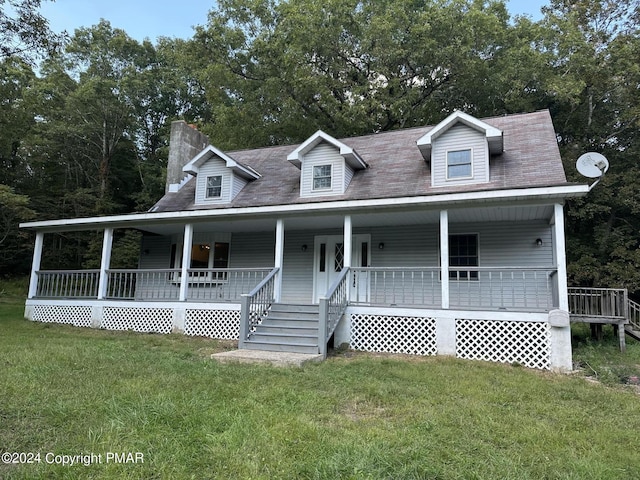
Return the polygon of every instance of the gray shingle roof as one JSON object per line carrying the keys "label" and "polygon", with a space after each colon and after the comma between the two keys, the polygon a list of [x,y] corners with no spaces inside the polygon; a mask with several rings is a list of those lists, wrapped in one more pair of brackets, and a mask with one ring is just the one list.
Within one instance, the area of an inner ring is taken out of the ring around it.
{"label": "gray shingle roof", "polygon": [[224,205],[194,205],[196,179],[189,180],[177,193],[167,193],[156,205],[152,211],[173,211],[298,204],[328,201],[374,199],[431,195],[450,193],[565,185],[567,183],[550,114],[546,109],[538,112],[480,119],[504,132],[504,153],[490,158],[490,182],[482,184],[431,188],[430,166],[423,158],[415,142],[433,127],[429,126],[405,129],[339,140],[358,152],[369,168],[356,172],[344,195],[309,198],[300,198],[300,170],[287,161],[287,155],[296,149],[298,145],[282,146],[227,152],[236,161],[252,168],[261,174],[261,178],[247,184],[231,203]]}

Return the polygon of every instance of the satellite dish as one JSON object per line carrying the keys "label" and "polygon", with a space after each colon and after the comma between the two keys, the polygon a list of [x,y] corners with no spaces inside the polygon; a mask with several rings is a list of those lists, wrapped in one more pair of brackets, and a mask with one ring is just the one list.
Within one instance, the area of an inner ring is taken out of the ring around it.
{"label": "satellite dish", "polygon": [[579,173],[588,178],[597,178],[602,177],[609,167],[609,162],[603,155],[596,152],[587,152],[579,157],[576,163],[576,167]]}

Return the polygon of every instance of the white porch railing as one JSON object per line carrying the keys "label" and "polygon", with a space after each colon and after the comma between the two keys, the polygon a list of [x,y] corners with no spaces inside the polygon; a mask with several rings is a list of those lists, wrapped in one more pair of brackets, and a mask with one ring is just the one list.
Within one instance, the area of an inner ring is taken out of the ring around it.
{"label": "white porch railing", "polygon": [[256,326],[261,323],[263,318],[268,312],[275,300],[275,282],[279,269],[274,267],[268,274],[250,293],[241,295],[241,315],[239,333],[239,349],[244,346],[250,334],[254,331]]}
{"label": "white porch railing", "polygon": [[465,267],[465,269],[450,269],[450,304],[452,308],[472,308],[501,309],[536,311],[549,311],[557,306],[557,295],[554,291],[554,284],[553,277],[557,270],[553,267]]}
{"label": "white porch railing", "polygon": [[[557,294],[554,290],[553,276],[556,272],[556,267],[465,267],[465,269],[449,268],[449,300],[450,308],[470,309],[474,308],[491,309],[505,309],[535,311],[548,311],[557,305]],[[410,268],[390,268],[362,267],[352,269],[353,273],[352,291],[350,303],[355,304],[441,307],[441,297],[442,287],[439,267]]]}
{"label": "white porch railing", "polygon": [[100,270],[67,270],[63,271],[53,270],[42,270],[36,272],[37,280],[36,298],[97,298]]}
{"label": "white porch railing", "polygon": [[318,329],[319,353],[326,356],[326,349],[327,343],[335,330],[340,319],[344,313],[348,304],[349,278],[349,268],[344,268],[329,289],[325,297],[320,298],[319,307],[319,324]]}
{"label": "white porch railing", "polygon": [[[111,300],[179,301],[181,269],[108,269],[107,274],[107,285],[105,298]],[[257,268],[253,269],[188,269],[187,300],[206,301],[225,303],[239,303],[242,294],[251,291],[271,270],[267,268]],[[36,272],[38,281],[35,298],[55,298],[66,299],[73,298],[94,299],[98,298],[99,270],[48,270]]]}
{"label": "white porch railing", "polygon": [[107,271],[107,289],[106,298],[110,299],[127,300],[158,300],[163,301],[178,300],[179,296],[179,269],[111,269]]}
{"label": "white porch railing", "polygon": [[[270,269],[266,268],[259,269],[188,269],[187,300],[222,302],[240,302],[241,295],[248,292],[256,285],[269,273]],[[107,298],[114,299],[141,300],[178,300],[181,277],[180,269],[150,270],[141,269],[121,270],[112,269],[108,271],[108,289]]]}

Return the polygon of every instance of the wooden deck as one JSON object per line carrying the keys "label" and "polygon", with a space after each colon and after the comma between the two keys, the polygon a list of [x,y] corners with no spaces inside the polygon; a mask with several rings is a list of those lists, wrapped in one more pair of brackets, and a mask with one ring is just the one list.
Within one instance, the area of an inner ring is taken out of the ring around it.
{"label": "wooden deck", "polygon": [[629,299],[627,289],[590,288],[584,287],[571,287],[568,289],[570,316],[571,322],[578,323],[590,323],[592,335],[598,339],[602,339],[602,331],[603,325],[612,325],[618,337],[621,352],[626,350],[626,334],[637,340],[640,340],[640,304]]}

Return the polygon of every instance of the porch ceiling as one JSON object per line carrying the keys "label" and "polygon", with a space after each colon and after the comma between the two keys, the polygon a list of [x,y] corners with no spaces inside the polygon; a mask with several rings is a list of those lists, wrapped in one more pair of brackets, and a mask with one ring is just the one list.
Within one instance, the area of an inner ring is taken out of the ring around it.
{"label": "porch ceiling", "polygon": [[[453,208],[448,210],[450,223],[503,222],[518,222],[538,220],[549,220],[553,215],[554,209],[552,205],[527,205],[525,206],[497,206],[473,208]],[[384,209],[352,214],[352,223],[354,228],[363,227],[409,225],[422,224],[437,224],[439,221],[440,209]],[[194,231],[258,232],[274,230],[276,222],[274,218],[251,218],[242,220],[210,221],[201,221],[194,224]],[[316,213],[303,216],[284,216],[285,230],[313,230],[336,229],[342,228],[344,219],[343,215],[320,215]],[[162,235],[181,233],[184,227],[183,223],[147,225],[143,230]]]}

